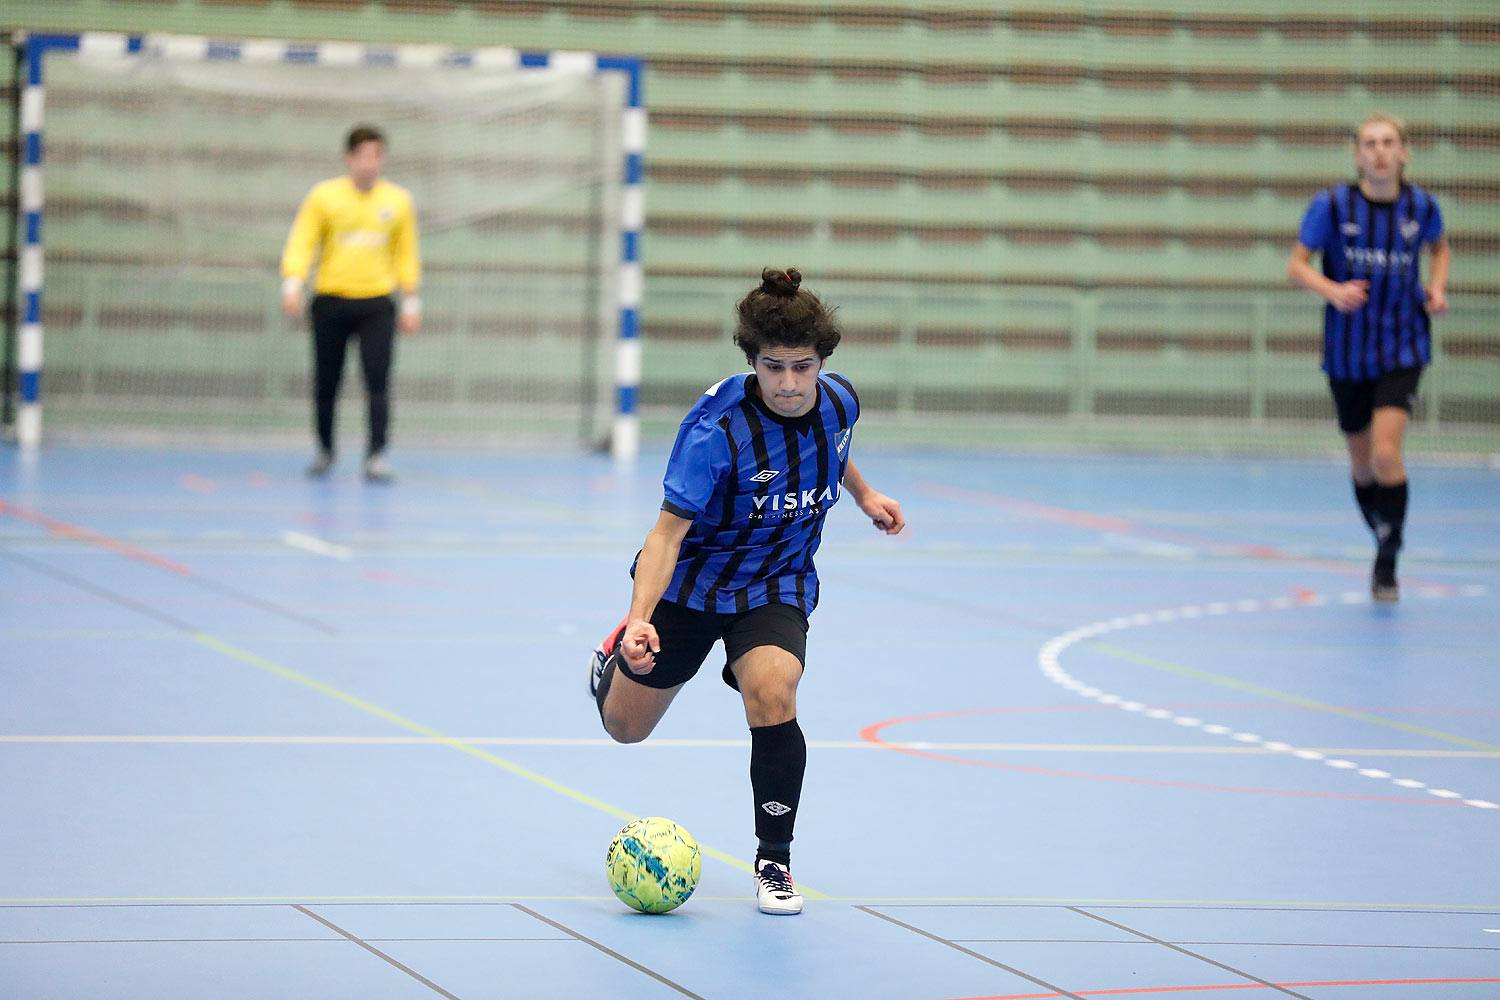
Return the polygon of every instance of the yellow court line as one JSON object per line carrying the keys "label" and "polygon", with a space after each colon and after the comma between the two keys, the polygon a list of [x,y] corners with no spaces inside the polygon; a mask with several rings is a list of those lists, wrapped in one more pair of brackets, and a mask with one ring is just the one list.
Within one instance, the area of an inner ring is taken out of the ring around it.
{"label": "yellow court line", "polygon": [[[627,822],[636,819],[636,815],[472,745],[445,735],[351,694],[232,645],[210,634],[195,631],[191,636],[197,642],[249,665],[309,688],[405,729],[462,752],[588,807],[599,810]],[[699,843],[701,853],[752,875],[753,867],[739,858]],[[799,882],[799,888],[804,897],[822,900],[828,897]]]}
{"label": "yellow court line", "polygon": [[1500,747],[1448,733],[1409,724],[1350,709],[1324,703],[1289,693],[1185,666],[1118,647],[1107,643],[1094,642],[1087,645],[1096,651],[1145,666],[1288,703],[1439,740],[1444,742],[1490,752],[1500,752]]}

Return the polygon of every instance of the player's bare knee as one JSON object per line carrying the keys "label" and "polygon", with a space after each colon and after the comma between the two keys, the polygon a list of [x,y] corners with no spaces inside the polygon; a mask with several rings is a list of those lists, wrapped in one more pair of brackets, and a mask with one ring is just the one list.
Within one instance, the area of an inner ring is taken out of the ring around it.
{"label": "player's bare knee", "polygon": [[741,687],[747,718],[751,725],[776,725],[794,718],[796,714],[795,684],[776,677],[764,677],[756,679],[746,686]]}
{"label": "player's bare knee", "polygon": [[1385,443],[1377,442],[1372,457],[1371,465],[1376,481],[1387,485],[1397,483],[1405,478],[1402,451],[1399,443]]}
{"label": "player's bare knee", "polygon": [[622,744],[633,744],[642,742],[649,736],[653,726],[643,725],[637,720],[631,718],[625,713],[617,711],[612,712],[607,704],[601,716],[606,733],[615,741]]}

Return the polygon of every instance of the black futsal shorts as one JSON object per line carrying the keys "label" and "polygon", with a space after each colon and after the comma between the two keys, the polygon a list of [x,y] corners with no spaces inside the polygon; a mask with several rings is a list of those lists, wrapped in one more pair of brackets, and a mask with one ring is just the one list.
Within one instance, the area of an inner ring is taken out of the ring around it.
{"label": "black futsal shorts", "polygon": [[726,659],[722,674],[725,683],[738,690],[730,665],[750,650],[762,646],[774,646],[790,652],[805,666],[807,618],[799,608],[787,604],[772,603],[738,613],[719,614],[692,609],[666,600],[658,602],[651,619],[661,642],[654,669],[645,674],[636,674],[627,668],[622,671],[640,684],[657,689],[668,689],[684,683],[696,675],[717,641],[723,641]]}
{"label": "black futsal shorts", "polygon": [[1340,429],[1346,434],[1359,433],[1370,426],[1374,410],[1383,407],[1397,407],[1410,414],[1414,409],[1418,384],[1423,371],[1421,366],[1394,369],[1384,373],[1374,380],[1364,381],[1329,380]]}

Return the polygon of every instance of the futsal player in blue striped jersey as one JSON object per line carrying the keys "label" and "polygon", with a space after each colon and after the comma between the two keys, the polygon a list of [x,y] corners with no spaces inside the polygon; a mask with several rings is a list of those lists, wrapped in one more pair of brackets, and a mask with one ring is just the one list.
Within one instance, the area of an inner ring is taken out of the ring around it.
{"label": "futsal player in blue striped jersey", "polygon": [[[1372,598],[1386,603],[1400,599],[1395,560],[1402,545],[1408,500],[1408,481],[1403,459],[1403,440],[1423,368],[1431,361],[1431,316],[1447,312],[1446,291],[1451,255],[1438,204],[1434,196],[1403,178],[1409,155],[1404,124],[1395,117],[1375,113],[1360,123],[1353,142],[1358,182],[1340,184],[1316,194],[1304,215],[1299,240],[1287,265],[1289,280],[1325,298],[1323,360],[1340,426],[1346,437],[1356,502],[1377,543],[1371,582]],[[1429,282],[1422,284],[1419,259],[1422,248],[1430,248]],[[1310,264],[1314,254],[1322,255],[1321,273]]]}
{"label": "futsal player in blue striped jersey", "polygon": [[742,696],[751,738],[750,771],[758,843],[754,867],[758,907],[770,914],[798,914],[804,903],[790,876],[790,849],[806,763],[806,742],[797,721],[796,691],[805,663],[808,616],[819,601],[819,580],[813,560],[827,515],[846,493],[879,530],[894,536],[905,524],[899,503],[869,487],[850,458],[852,431],[860,413],[860,398],[849,380],[823,367],[842,336],[830,308],[800,286],[800,272],[765,270],[760,285],[737,304],[738,324],[734,340],[754,369],[712,385],[684,417],[667,465],[661,511],[632,568],[634,582],[629,615],[592,654],[589,684],[606,731],[620,743],[638,743],[651,733],[684,683],[695,675],[717,641],[723,641],[726,661],[721,677]]}

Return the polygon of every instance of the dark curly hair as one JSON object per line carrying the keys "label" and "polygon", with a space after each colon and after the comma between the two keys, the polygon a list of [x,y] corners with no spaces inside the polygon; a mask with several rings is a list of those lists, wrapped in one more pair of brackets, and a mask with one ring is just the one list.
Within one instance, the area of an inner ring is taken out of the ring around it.
{"label": "dark curly hair", "polygon": [[355,126],[345,137],[345,152],[352,153],[362,143],[372,141],[386,145],[386,137],[378,127],[367,124],[361,124]]}
{"label": "dark curly hair", "polygon": [[751,365],[765,349],[779,347],[813,347],[821,361],[832,354],[842,337],[832,307],[827,307],[815,294],[800,289],[802,274],[794,267],[783,270],[768,268],[762,271],[760,284],[737,303],[738,324],[733,339]]}

